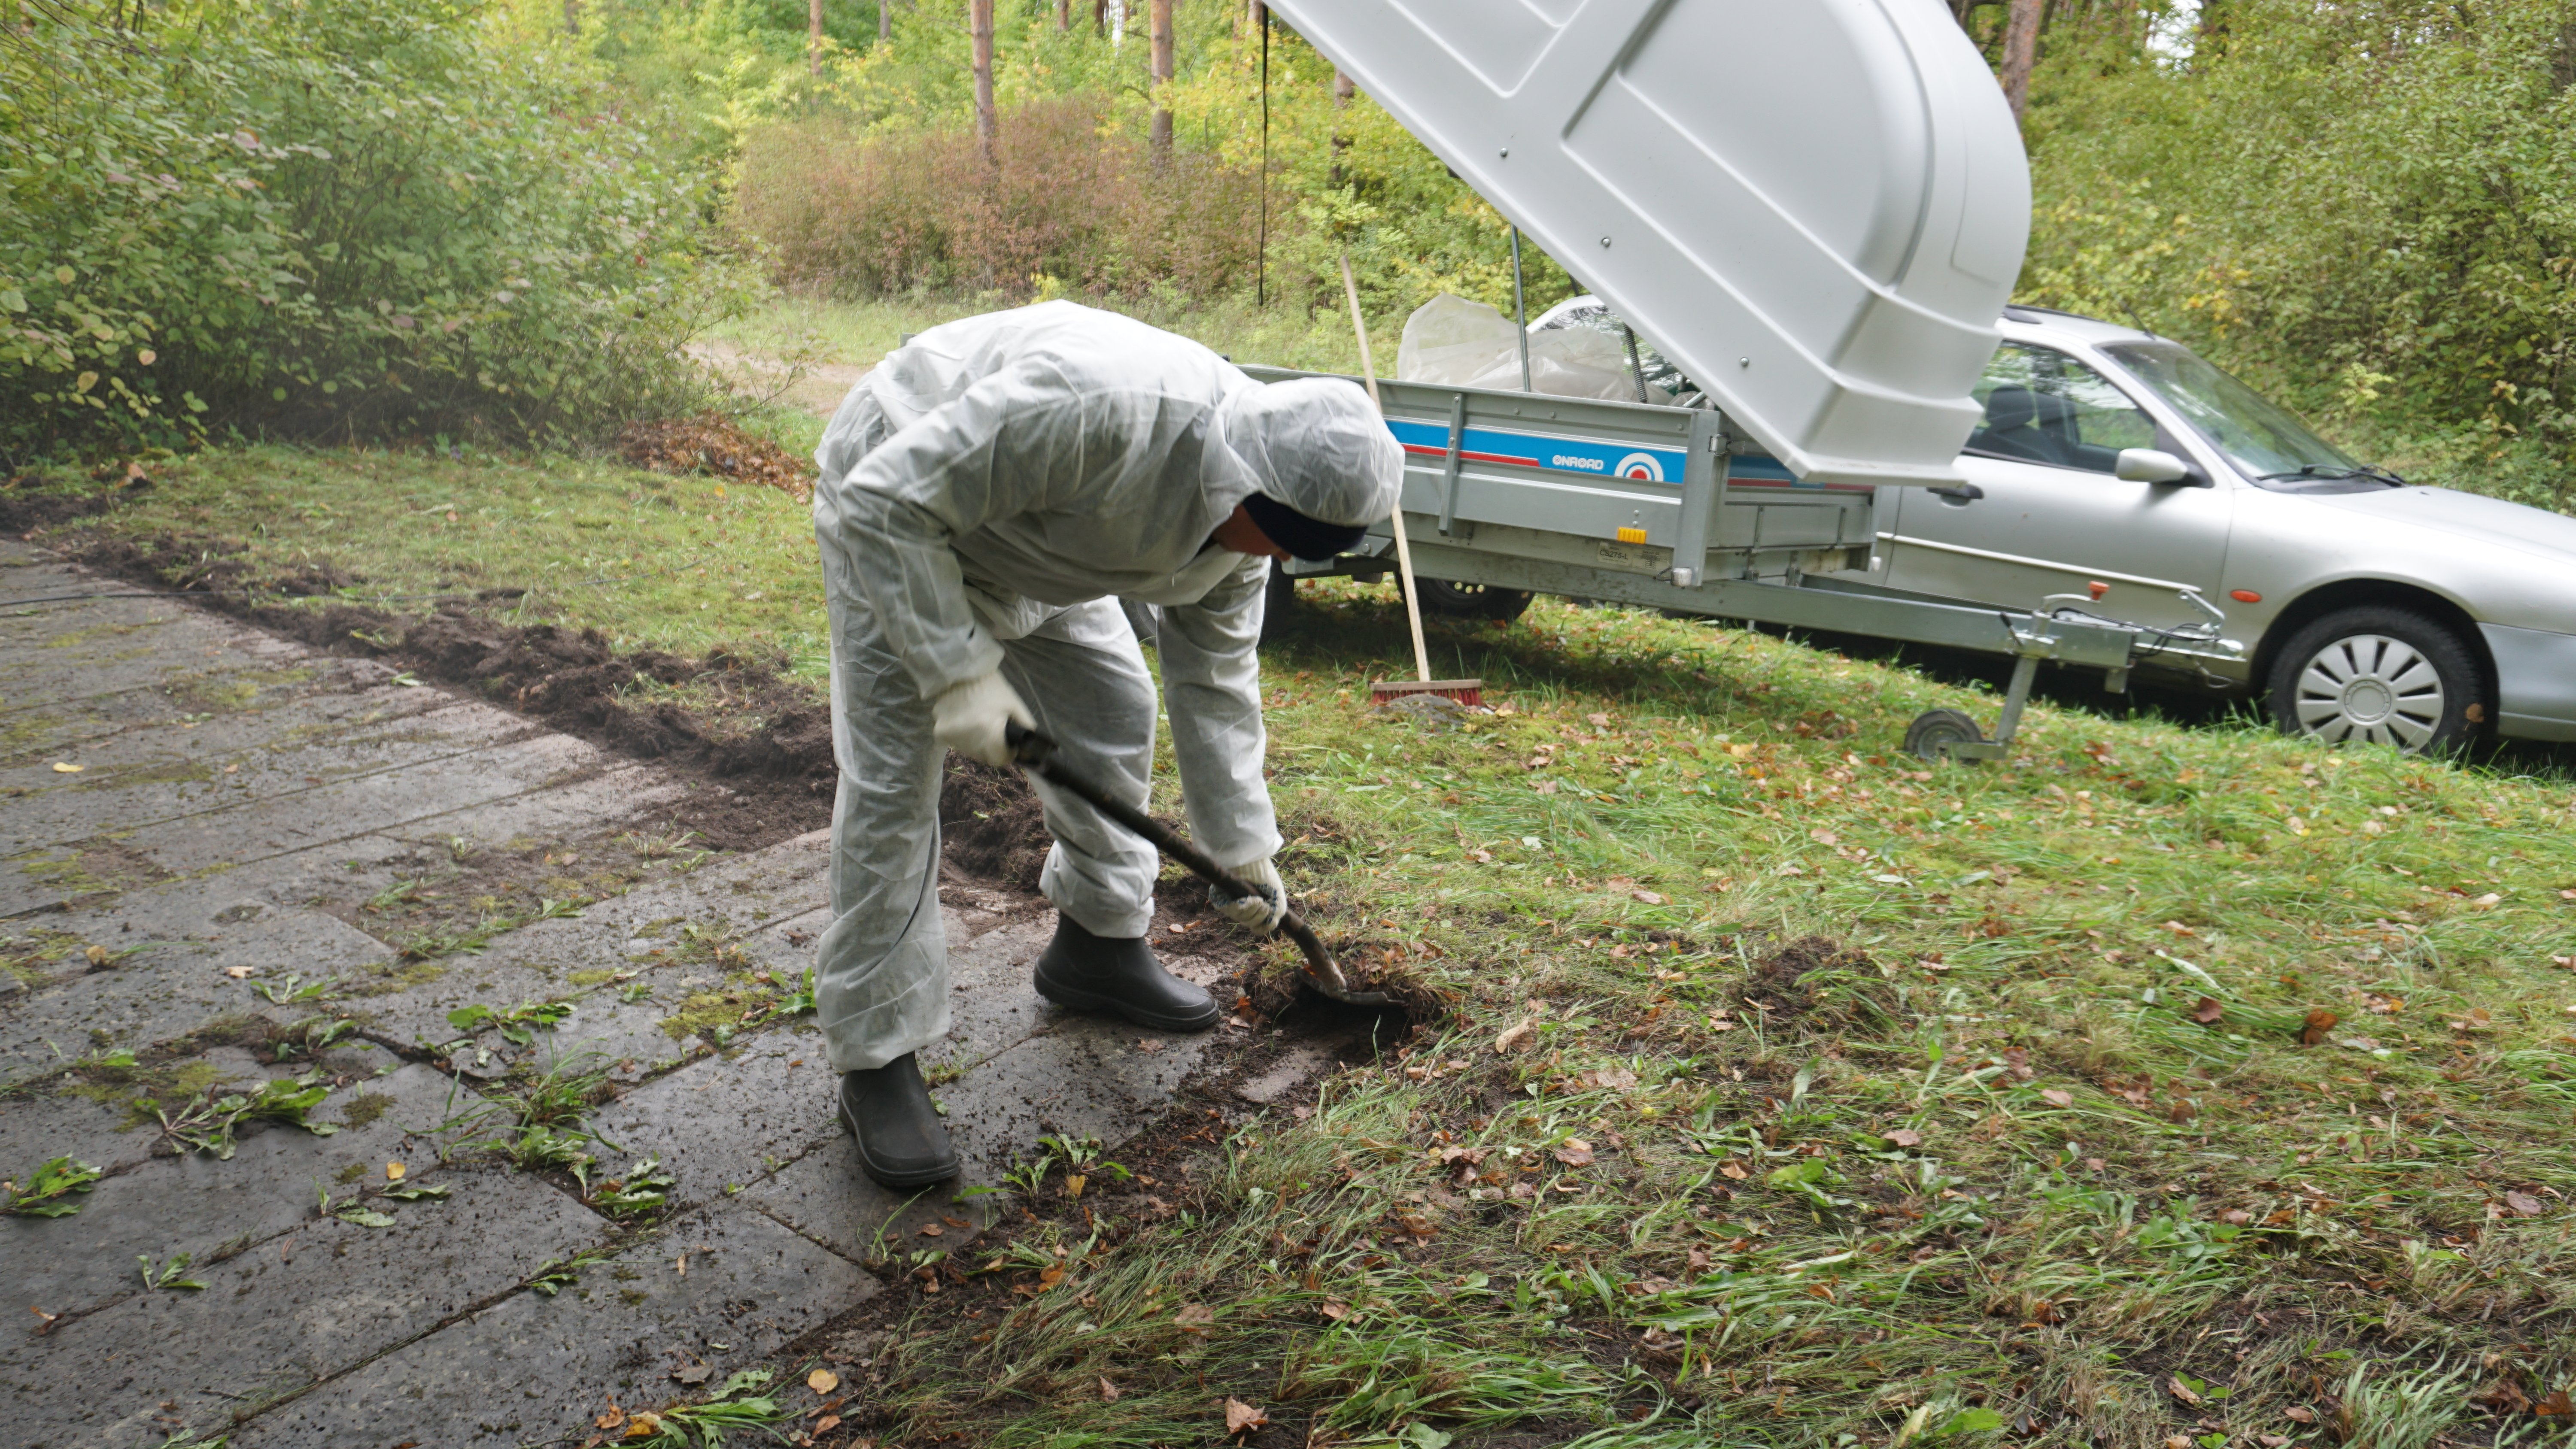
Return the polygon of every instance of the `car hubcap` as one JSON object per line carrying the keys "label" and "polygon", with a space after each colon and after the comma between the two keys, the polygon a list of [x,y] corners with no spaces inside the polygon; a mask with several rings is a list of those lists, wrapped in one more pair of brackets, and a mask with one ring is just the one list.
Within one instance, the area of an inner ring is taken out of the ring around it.
{"label": "car hubcap", "polygon": [[2350,740],[2390,744],[2410,753],[2430,742],[2444,715],[2446,699],[2439,673],[2425,654],[2403,640],[2381,635],[2356,635],[2332,642],[2312,657],[2300,674],[2294,710],[2303,731],[2335,743]]}

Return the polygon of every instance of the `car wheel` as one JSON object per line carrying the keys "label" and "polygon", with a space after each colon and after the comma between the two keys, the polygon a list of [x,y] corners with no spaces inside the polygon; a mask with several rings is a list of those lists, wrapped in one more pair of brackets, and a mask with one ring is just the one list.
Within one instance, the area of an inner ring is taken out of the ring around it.
{"label": "car wheel", "polygon": [[1421,607],[1425,615],[1488,620],[1505,624],[1516,620],[1526,611],[1533,597],[1528,591],[1492,586],[1416,577]]}
{"label": "car wheel", "polygon": [[2285,643],[2273,663],[2268,683],[2272,716],[2284,734],[2313,736],[2332,743],[2361,742],[2393,745],[2405,753],[2444,752],[2462,742],[2488,714],[2483,680],[2474,654],[2454,630],[2422,614],[2389,606],[2363,606],[2335,611],[2304,626]]}

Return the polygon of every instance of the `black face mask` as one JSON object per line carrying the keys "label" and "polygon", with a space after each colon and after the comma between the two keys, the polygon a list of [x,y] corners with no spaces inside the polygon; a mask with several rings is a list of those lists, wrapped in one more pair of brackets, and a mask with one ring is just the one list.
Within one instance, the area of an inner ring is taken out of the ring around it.
{"label": "black face mask", "polygon": [[1243,506],[1252,521],[1270,541],[1302,561],[1326,562],[1355,547],[1366,534],[1365,526],[1328,523],[1303,514],[1260,492],[1246,497]]}

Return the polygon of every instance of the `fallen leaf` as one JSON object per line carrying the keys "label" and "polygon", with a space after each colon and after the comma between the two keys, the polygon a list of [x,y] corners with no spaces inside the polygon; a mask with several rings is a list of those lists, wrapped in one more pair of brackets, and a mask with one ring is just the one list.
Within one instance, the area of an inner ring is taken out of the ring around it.
{"label": "fallen leaf", "polygon": [[1038,1276],[1041,1290],[1050,1289],[1062,1281],[1065,1276],[1065,1269],[1060,1265],[1050,1265],[1041,1271]]}
{"label": "fallen leaf", "polygon": [[84,954],[86,961],[94,968],[103,967],[108,959],[108,953],[104,947],[96,944],[86,946]]}
{"label": "fallen leaf", "polygon": [[225,974],[232,979],[246,979],[255,973],[256,968],[247,966],[225,967]]}
{"label": "fallen leaf", "polygon": [[711,1367],[702,1364],[672,1369],[669,1376],[676,1382],[689,1386],[703,1385],[711,1375]]}
{"label": "fallen leaf", "polygon": [[1594,1160],[1594,1155],[1590,1144],[1584,1140],[1569,1138],[1551,1153],[1557,1161],[1567,1166],[1578,1167],[1591,1165]]}
{"label": "fallen leaf", "polygon": [[2224,1007],[2216,998],[2209,996],[2202,996],[2192,1014],[2192,1020],[2205,1025],[2218,1023],[2223,1017]]}
{"label": "fallen leaf", "polygon": [[1639,902],[1650,905],[1660,905],[1666,903],[1666,897],[1655,891],[1640,889],[1631,892],[1632,897]]}
{"label": "fallen leaf", "polygon": [[1519,1023],[1501,1033],[1494,1041],[1494,1052],[1499,1055],[1506,1055],[1520,1048],[1534,1034],[1534,1023],[1526,1018]]}
{"label": "fallen leaf", "polygon": [[1068,1174],[1064,1180],[1066,1192],[1069,1197],[1077,1199],[1081,1196],[1087,1183],[1087,1174]]}
{"label": "fallen leaf", "polygon": [[2503,1200],[2508,1210],[2521,1217],[2535,1217],[2543,1214],[2546,1205],[2537,1197],[2517,1191],[2508,1191],[2504,1196]]}
{"label": "fallen leaf", "polygon": [[1205,1304],[1191,1303],[1183,1306],[1176,1315],[1175,1322],[1183,1331],[1206,1336],[1212,1327],[1215,1315],[1213,1309]]}
{"label": "fallen leaf", "polygon": [[917,1230],[917,1236],[937,1238],[944,1236],[945,1229],[939,1223],[929,1223]]}
{"label": "fallen leaf", "polygon": [[2063,1108],[2072,1106],[2072,1093],[2063,1089],[2051,1088],[2042,1090],[2040,1095],[2043,1100],[2051,1105]]}
{"label": "fallen leaf", "polygon": [[54,772],[69,774],[82,772],[86,766],[67,762],[58,761],[53,763],[51,767]]}
{"label": "fallen leaf", "polygon": [[2488,909],[2502,902],[2503,897],[2499,894],[2490,892],[2471,901],[2470,905],[2472,909]]}
{"label": "fallen leaf", "polygon": [[1820,828],[1810,831],[1810,838],[1818,843],[1830,846],[1839,845],[1840,838],[1834,831]]}
{"label": "fallen leaf", "polygon": [[826,1434],[840,1426],[843,1421],[839,1415],[834,1414],[824,1416],[816,1421],[812,1433],[818,1436]]}
{"label": "fallen leaf", "polygon": [[1920,1132],[1910,1129],[1895,1129],[1884,1134],[1886,1140],[1895,1146],[1909,1148],[1920,1146],[1923,1139]]}
{"label": "fallen leaf", "polygon": [[1103,1402],[1114,1403],[1121,1397],[1121,1390],[1103,1375],[1097,1378],[1098,1391]]}
{"label": "fallen leaf", "polygon": [[2167,1388],[2174,1398],[2186,1406],[2196,1408],[2202,1406],[2204,1402],[2202,1396],[2185,1385],[2178,1376],[2168,1380]]}
{"label": "fallen leaf", "polygon": [[818,1395],[824,1395],[833,1392],[838,1386],[840,1381],[838,1376],[828,1368],[817,1368],[809,1374],[807,1381],[809,1388]]}
{"label": "fallen leaf", "polygon": [[627,1416],[624,1410],[612,1399],[607,1410],[595,1418],[595,1427],[602,1429],[618,1429],[626,1423]]}
{"label": "fallen leaf", "polygon": [[1749,1180],[1751,1173],[1746,1169],[1733,1161],[1722,1165],[1719,1170],[1722,1175],[1732,1180],[1739,1181]]}
{"label": "fallen leaf", "polygon": [[1333,1300],[1327,1300],[1318,1309],[1321,1316],[1337,1322],[1347,1319],[1352,1312],[1346,1304]]}
{"label": "fallen leaf", "polygon": [[2300,1424],[2313,1424],[2317,1417],[2313,1410],[2302,1406],[2294,1406],[2285,1410],[2285,1416]]}
{"label": "fallen leaf", "polygon": [[2534,1404],[2532,1411],[2535,1415],[2557,1417],[2576,1417],[2576,1401],[2572,1401],[2568,1390],[2561,1388]]}
{"label": "fallen leaf", "polygon": [[2252,1221],[2252,1214],[2242,1209],[2229,1209],[2221,1214],[2221,1221],[2228,1224],[2242,1226]]}
{"label": "fallen leaf", "polygon": [[1228,1436],[1239,1435],[1250,1430],[1266,1426],[1269,1422],[1265,1412],[1246,1404],[1235,1398],[1230,1397],[1225,1400],[1224,1407]]}
{"label": "fallen leaf", "polygon": [[2324,1042],[2331,1030],[2339,1021],[2338,1014],[2323,1008],[2315,1008],[2308,1012],[2299,1038],[2302,1045],[2312,1046]]}
{"label": "fallen leaf", "polygon": [[388,1181],[400,1181],[405,1177],[407,1170],[406,1164],[399,1162],[387,1162],[385,1169],[385,1175]]}

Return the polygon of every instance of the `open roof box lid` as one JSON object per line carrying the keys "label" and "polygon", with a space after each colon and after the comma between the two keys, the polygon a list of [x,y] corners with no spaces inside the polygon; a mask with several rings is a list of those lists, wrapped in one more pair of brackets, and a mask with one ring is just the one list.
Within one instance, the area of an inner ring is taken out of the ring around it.
{"label": "open roof box lid", "polygon": [[1936,0],[1282,0],[1276,10],[1464,179],[1564,263],[1794,473],[1808,481],[1929,484],[1955,480],[1954,457],[1979,415],[1969,392],[1991,354],[2026,244],[2030,205],[2027,161],[2010,110],[1981,55]]}

